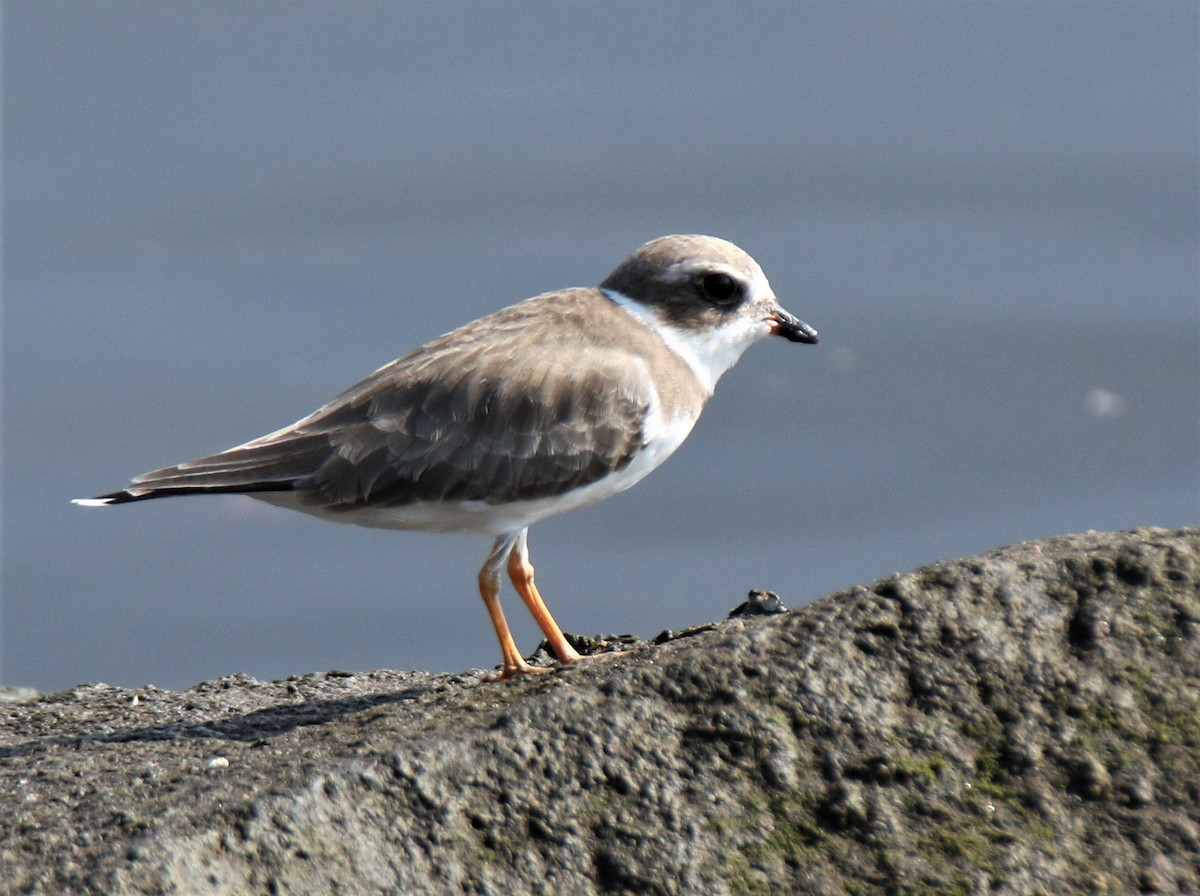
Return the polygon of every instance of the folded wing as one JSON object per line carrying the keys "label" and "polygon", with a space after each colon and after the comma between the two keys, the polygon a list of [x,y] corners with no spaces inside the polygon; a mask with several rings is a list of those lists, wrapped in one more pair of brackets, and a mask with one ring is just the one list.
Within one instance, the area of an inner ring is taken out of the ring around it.
{"label": "folded wing", "polygon": [[[332,511],[365,506],[398,506],[421,501],[485,501],[494,504],[553,495],[589,483],[625,466],[643,445],[643,423],[653,400],[636,374],[643,363],[638,357],[587,347],[566,357],[560,352],[537,352],[537,345],[514,345],[498,351],[494,339],[486,343],[456,332],[386,366],[297,424],[224,452],[140,475],[127,488],[87,502],[118,503],[180,494],[306,491]],[[514,334],[531,335],[527,327],[513,326]]]}

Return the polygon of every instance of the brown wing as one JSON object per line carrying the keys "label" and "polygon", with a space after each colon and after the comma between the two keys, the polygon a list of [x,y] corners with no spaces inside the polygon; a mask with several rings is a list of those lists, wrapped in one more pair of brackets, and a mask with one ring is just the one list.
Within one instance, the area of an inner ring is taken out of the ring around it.
{"label": "brown wing", "polygon": [[321,430],[328,440],[328,455],[308,481],[297,487],[312,487],[334,504],[406,504],[414,501],[485,500],[494,503],[549,496],[591,482],[627,464],[642,444],[642,422],[649,402],[628,385],[626,372],[594,359],[576,357],[568,364],[536,359],[506,371],[495,364],[464,365],[443,376],[398,383],[389,377],[324,418],[300,428],[301,437]]}
{"label": "brown wing", "polygon": [[[550,496],[595,481],[628,463],[643,444],[642,424],[652,398],[638,376],[645,363],[635,352],[621,352],[601,333],[589,334],[597,310],[606,315],[609,303],[592,290],[572,290],[531,299],[442,337],[384,367],[313,414],[290,427],[225,452],[139,476],[128,489],[106,497],[120,501],[196,492],[314,491],[333,506],[402,505],[418,501],[477,500],[495,503]],[[572,331],[572,351],[564,353],[563,330]],[[555,316],[555,325],[546,327],[547,311]]]}

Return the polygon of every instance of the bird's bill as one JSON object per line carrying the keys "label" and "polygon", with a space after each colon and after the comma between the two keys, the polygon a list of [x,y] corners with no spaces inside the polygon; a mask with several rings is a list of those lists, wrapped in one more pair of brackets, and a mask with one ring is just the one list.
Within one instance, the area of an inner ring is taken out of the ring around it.
{"label": "bird's bill", "polygon": [[771,334],[785,337],[788,341],[810,344],[816,344],[819,340],[818,331],[782,308],[778,308],[765,318],[771,328]]}

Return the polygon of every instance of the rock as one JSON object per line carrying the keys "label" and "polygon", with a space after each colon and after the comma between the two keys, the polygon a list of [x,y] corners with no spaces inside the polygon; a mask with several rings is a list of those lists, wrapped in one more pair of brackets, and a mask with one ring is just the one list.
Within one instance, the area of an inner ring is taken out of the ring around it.
{"label": "rock", "polygon": [[933,565],[776,615],[743,616],[600,656],[547,676],[485,685],[478,673],[436,676],[413,672],[325,673],[266,683],[234,675],[181,693],[93,684],[0,706],[0,880],[8,893],[757,893],[1030,893],[1200,893],[1200,529],[1063,536]]}
{"label": "rock", "polygon": [[6,686],[0,685],[0,703],[11,703],[24,702],[35,699],[39,696],[38,692],[32,688],[15,686]]}
{"label": "rock", "polygon": [[727,616],[731,618],[746,615],[773,615],[788,611],[783,604],[778,594],[774,592],[760,589],[751,589],[748,594],[747,600],[732,609]]}

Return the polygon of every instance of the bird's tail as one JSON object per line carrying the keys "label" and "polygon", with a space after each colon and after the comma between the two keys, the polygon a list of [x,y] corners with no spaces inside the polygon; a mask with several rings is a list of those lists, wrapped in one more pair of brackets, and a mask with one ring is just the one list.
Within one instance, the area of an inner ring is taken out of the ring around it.
{"label": "bird's tail", "polygon": [[94,497],[73,499],[71,503],[91,507],[103,506],[177,495],[286,491],[302,488],[329,455],[330,445],[328,435],[315,433],[272,441],[259,440],[217,454],[142,474],[123,489]]}

